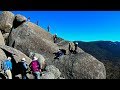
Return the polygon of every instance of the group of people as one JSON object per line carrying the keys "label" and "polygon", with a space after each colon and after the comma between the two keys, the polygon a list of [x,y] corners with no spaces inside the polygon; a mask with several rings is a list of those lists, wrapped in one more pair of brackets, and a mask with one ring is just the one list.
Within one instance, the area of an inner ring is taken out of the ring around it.
{"label": "group of people", "polygon": [[[29,65],[26,63],[26,59],[24,58],[22,58],[20,62],[17,63],[17,67],[16,67],[19,72],[20,75],[21,73],[22,79],[28,79],[27,74],[28,73],[32,73],[35,78],[36,79],[40,79],[41,74],[42,70],[41,72],[42,68],[43,70],[42,66],[37,57],[34,56],[30,64]],[[12,71],[13,67],[12,69],[13,65],[11,59],[11,57],[9,57],[1,63],[1,68],[4,73],[4,74],[6,77],[6,79],[12,79],[13,78],[12,73]]]}
{"label": "group of people", "polygon": [[78,42],[72,43],[74,42],[69,42],[69,49],[70,53],[76,54],[77,52],[78,46]]}
{"label": "group of people", "polygon": [[[73,54],[76,54],[78,49],[78,43],[76,41],[75,43],[69,42],[69,52]],[[52,54],[55,54],[55,58],[53,59],[59,59],[62,55],[66,55],[66,50],[64,49],[60,49],[56,52]]]}

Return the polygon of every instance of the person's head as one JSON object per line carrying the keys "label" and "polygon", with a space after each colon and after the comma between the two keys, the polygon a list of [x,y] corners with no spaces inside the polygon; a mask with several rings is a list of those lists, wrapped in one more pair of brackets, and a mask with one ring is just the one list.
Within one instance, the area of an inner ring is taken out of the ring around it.
{"label": "person's head", "polygon": [[6,58],[9,60],[11,60],[11,57]]}
{"label": "person's head", "polygon": [[26,61],[26,59],[24,58],[22,58],[21,61]]}
{"label": "person's head", "polygon": [[34,56],[33,59],[34,60],[38,60],[38,58]]}

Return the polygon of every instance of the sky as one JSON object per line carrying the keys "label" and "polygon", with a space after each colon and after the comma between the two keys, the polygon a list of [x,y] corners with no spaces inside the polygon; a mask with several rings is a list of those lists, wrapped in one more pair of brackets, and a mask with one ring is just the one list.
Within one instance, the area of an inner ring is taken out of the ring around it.
{"label": "sky", "polygon": [[57,33],[58,36],[65,39],[65,40],[74,41],[96,41],[100,40],[109,41],[120,41],[120,11],[11,11],[15,14],[21,14],[28,18],[29,16],[31,22],[36,23],[38,20],[39,22],[39,26],[46,30],[47,30],[47,26],[50,25],[50,33],[53,34]]}

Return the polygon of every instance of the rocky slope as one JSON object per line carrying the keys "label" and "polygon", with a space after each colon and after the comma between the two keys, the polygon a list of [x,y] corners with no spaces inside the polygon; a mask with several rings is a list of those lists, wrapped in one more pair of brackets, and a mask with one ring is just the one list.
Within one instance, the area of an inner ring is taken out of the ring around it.
{"label": "rocky slope", "polygon": [[88,42],[76,41],[78,42],[78,46],[84,50],[86,52],[90,54],[99,60],[104,64],[106,68],[106,73],[107,71],[106,75],[107,79],[120,79],[120,72],[119,74],[120,70],[120,54],[119,56],[120,50],[120,42],[104,41],[100,41]]}
{"label": "rocky slope", "polygon": [[[3,21],[4,18],[5,17],[7,17],[6,22],[12,22],[9,24],[13,26],[10,29],[9,34],[8,37],[6,37],[7,42],[5,44],[7,45],[4,45],[3,40],[1,41],[0,42],[3,45],[0,45],[0,56],[4,59],[2,59],[3,61],[6,57],[11,56],[13,60],[13,62],[17,62],[23,57],[25,57],[27,60],[28,65],[31,62],[30,53],[31,52],[39,53],[41,56],[42,54],[45,59],[47,64],[46,70],[41,78],[42,79],[64,79],[62,78],[69,79],[106,79],[106,73],[105,66],[98,60],[91,55],[86,53],[80,48],[78,48],[78,54],[71,54],[68,49],[69,41],[63,40],[65,39],[58,38],[58,42],[56,45],[53,41],[53,35],[42,28],[31,22],[26,21],[26,19],[25,17],[21,15],[17,15],[19,18],[16,18],[16,15],[13,14],[12,13],[13,16],[6,14],[5,15],[1,15],[0,18],[1,16]],[[67,53],[66,55],[61,56],[59,60],[53,58],[55,57],[53,53],[57,52],[58,50],[59,49],[65,49]],[[0,20],[0,28],[2,32],[5,31],[2,34],[8,33],[5,27],[8,25],[1,22]],[[31,79],[33,78],[31,74],[30,74],[27,76]],[[12,20],[11,19],[14,15],[14,20]],[[14,69],[16,67],[15,64],[13,65]],[[10,13],[12,12],[6,11],[6,13]],[[0,38],[4,38],[3,37],[1,34]],[[13,72],[15,76],[16,75],[18,74]]]}

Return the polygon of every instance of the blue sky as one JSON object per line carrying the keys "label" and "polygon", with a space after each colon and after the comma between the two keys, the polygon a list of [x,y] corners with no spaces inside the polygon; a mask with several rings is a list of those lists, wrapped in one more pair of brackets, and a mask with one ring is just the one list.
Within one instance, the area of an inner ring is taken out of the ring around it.
{"label": "blue sky", "polygon": [[47,27],[49,24],[51,28],[50,33],[53,34],[57,33],[58,36],[64,38],[66,40],[75,41],[73,40],[88,41],[106,40],[113,41],[120,41],[120,11],[11,11],[15,14],[21,14],[27,17],[30,17],[31,22],[36,23],[37,19],[39,22],[39,26],[40,26],[45,29],[47,29]]}

